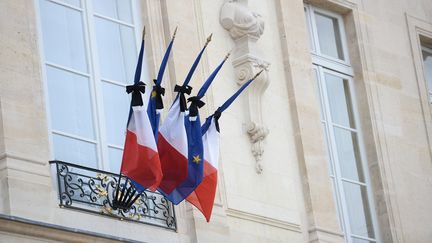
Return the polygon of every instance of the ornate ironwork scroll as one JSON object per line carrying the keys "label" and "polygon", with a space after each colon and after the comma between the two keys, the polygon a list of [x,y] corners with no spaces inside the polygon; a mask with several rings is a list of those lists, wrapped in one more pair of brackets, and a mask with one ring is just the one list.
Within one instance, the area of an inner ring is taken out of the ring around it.
{"label": "ornate ironwork scroll", "polygon": [[[61,161],[50,161],[50,164],[55,165],[59,192],[60,207],[69,208],[88,212],[101,214],[120,219],[158,226],[176,231],[176,222],[174,208],[173,204],[167,200],[164,196],[157,192],[144,191],[139,199],[127,210],[117,209],[113,209],[112,205],[119,176],[112,173],[90,168]],[[126,183],[130,183],[122,179],[120,182],[122,186]]]}

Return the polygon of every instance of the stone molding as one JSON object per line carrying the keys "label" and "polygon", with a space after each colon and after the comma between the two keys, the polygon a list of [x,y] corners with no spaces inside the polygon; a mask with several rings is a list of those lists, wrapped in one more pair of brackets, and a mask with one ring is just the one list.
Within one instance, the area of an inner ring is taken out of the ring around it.
{"label": "stone molding", "polygon": [[251,143],[251,150],[256,162],[255,167],[258,174],[262,173],[263,169],[262,162],[262,156],[264,152],[264,141],[270,130],[264,124],[262,116],[262,97],[269,84],[268,73],[268,68],[270,64],[266,61],[258,54],[257,41],[263,33],[264,29],[264,22],[259,14],[251,10],[242,2],[231,0],[224,3],[221,8],[220,15],[220,23],[229,33],[235,44],[232,64],[235,70],[238,85],[241,85],[251,79],[255,74],[261,70],[266,70],[261,75],[257,77],[251,86],[248,90],[247,106],[248,108],[248,119],[246,122],[246,127]]}
{"label": "stone molding", "polygon": [[266,217],[260,215],[247,212],[239,210],[228,208],[226,211],[227,216],[243,219],[275,227],[300,233],[302,232],[301,226],[298,224]]}
{"label": "stone molding", "polygon": [[116,242],[120,241],[127,242],[137,242],[130,239],[94,232],[47,223],[24,218],[0,214],[0,235],[6,232],[9,237],[19,239],[31,239],[36,241],[41,240],[48,240],[66,242],[72,241],[83,242]]}

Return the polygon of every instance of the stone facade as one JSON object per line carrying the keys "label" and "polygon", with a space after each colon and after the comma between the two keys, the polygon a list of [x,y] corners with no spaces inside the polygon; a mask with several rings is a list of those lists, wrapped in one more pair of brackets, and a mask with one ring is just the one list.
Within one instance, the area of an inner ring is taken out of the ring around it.
{"label": "stone facade", "polygon": [[[302,0],[241,0],[235,1],[213,0],[141,0],[139,6],[143,23],[148,29],[147,59],[152,75],[156,72],[172,30],[178,25],[179,30],[167,72],[168,80],[166,88],[170,94],[176,82],[186,75],[193,60],[209,33],[213,33],[213,39],[192,81],[192,86],[198,86],[229,50],[233,50],[232,62],[223,68],[207,96],[203,117],[219,105],[242,83],[263,67],[265,72],[244,96],[224,114],[221,124],[221,142],[219,184],[211,223],[206,223],[200,212],[185,203],[176,206],[177,232],[140,224],[59,208],[56,188],[48,162],[50,158],[45,94],[40,53],[40,34],[36,0],[1,0],[0,5],[0,215],[0,242],[45,242],[68,241],[103,242],[123,239],[150,242],[343,242],[327,168],[326,153],[319,115],[319,106],[312,74],[312,65]],[[355,87],[379,227],[381,242],[432,242],[432,201],[432,112],[422,68],[419,35],[432,39],[432,2],[428,0],[393,0],[371,1],[349,0],[307,0],[309,4],[342,14],[344,18],[350,59],[354,70]],[[167,94],[166,101],[173,99]]]}

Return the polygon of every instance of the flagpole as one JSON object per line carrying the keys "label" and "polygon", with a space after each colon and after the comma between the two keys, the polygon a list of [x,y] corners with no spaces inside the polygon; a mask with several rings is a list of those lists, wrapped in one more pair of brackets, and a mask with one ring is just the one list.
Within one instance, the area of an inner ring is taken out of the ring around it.
{"label": "flagpole", "polygon": [[172,36],[171,40],[173,41],[175,39],[178,28],[178,27],[177,25]]}
{"label": "flagpole", "polygon": [[262,69],[257,73],[255,75],[251,80],[255,80],[264,70],[265,69]]}
{"label": "flagpole", "polygon": [[213,33],[211,33],[207,38],[205,45],[205,47],[209,44],[212,39],[212,37]]}
{"label": "flagpole", "polygon": [[146,39],[145,38],[146,31],[145,30],[145,26],[143,27],[142,36],[142,40]]}
{"label": "flagpole", "polygon": [[[125,195],[126,188],[130,179],[126,175],[126,180],[124,184],[122,189],[120,189],[121,185],[122,173],[121,174],[122,169],[120,167],[120,170],[115,192],[114,197],[112,201],[112,208],[115,210],[120,209],[127,210],[130,203],[131,206],[135,200],[140,196],[142,192],[139,192],[136,196],[135,193],[137,192],[135,188],[133,188],[132,181]],[[134,81],[134,86],[138,86],[140,82],[142,67],[146,31],[145,26],[143,26],[141,42],[141,46],[138,58],[138,62],[136,67]],[[128,123],[132,113],[132,102],[129,116]],[[141,98],[140,91],[136,91],[132,93],[138,92]],[[131,192],[132,190],[132,194],[130,194]],[[123,162],[122,165],[123,167]]]}

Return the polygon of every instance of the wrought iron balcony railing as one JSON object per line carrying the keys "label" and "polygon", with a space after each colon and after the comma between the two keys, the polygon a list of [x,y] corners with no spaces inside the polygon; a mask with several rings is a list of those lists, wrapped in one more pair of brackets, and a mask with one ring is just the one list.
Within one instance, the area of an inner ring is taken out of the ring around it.
{"label": "wrought iron balcony railing", "polygon": [[[173,204],[167,200],[164,196],[157,192],[144,191],[140,197],[129,210],[113,209],[112,204],[119,176],[112,173],[90,168],[61,161],[56,160],[49,163],[56,167],[60,203],[59,206],[88,212],[100,214],[120,219],[158,226],[176,231],[176,222],[174,208]],[[128,183],[123,178],[120,183]]]}

